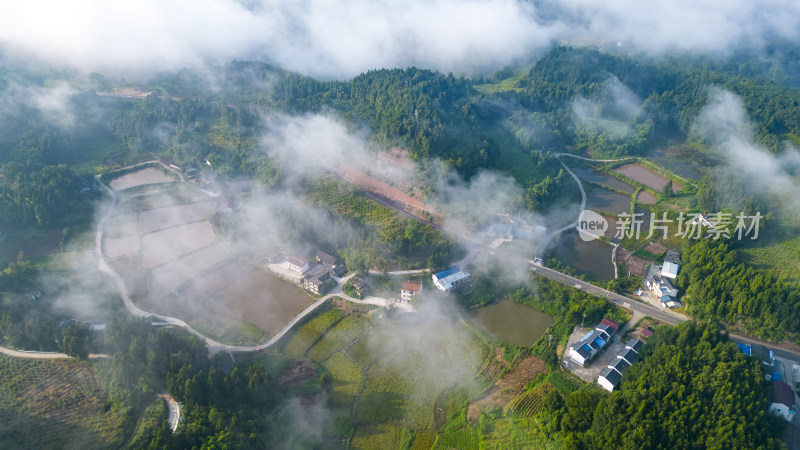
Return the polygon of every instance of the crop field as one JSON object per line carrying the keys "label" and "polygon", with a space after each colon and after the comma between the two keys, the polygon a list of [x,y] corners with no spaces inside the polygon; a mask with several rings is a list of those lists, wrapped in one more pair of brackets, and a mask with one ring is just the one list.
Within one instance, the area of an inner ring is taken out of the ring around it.
{"label": "crop field", "polygon": [[330,310],[315,317],[298,329],[293,335],[286,345],[283,353],[293,357],[302,357],[313,343],[328,329],[334,325],[342,317],[342,312],[338,310]]}
{"label": "crop field", "polygon": [[7,448],[119,448],[124,444],[126,432],[124,415],[114,410],[105,411],[104,405],[105,399],[97,376],[91,364],[72,360],[23,360],[0,355],[0,446]]}
{"label": "crop field", "polygon": [[[313,299],[299,288],[284,282],[269,272],[251,266],[252,270],[245,276],[239,276],[236,280],[214,294],[208,296],[204,306],[210,311],[225,315],[235,320],[250,322],[262,328],[267,335],[274,335],[279,330],[304,308],[313,303]],[[193,301],[191,296],[184,301]]]}
{"label": "crop field", "polygon": [[137,236],[137,225],[138,215],[137,213],[125,210],[120,210],[111,217],[105,227],[104,237],[107,239],[111,238],[133,236]]}
{"label": "crop field", "polygon": [[142,268],[152,268],[164,264],[190,252],[210,244],[214,241],[214,237],[211,225],[206,222],[197,222],[178,226],[142,236],[142,252],[140,264]]}
{"label": "crop field", "polygon": [[540,384],[520,395],[513,400],[506,406],[505,410],[524,417],[529,417],[537,415],[542,409],[545,396],[551,391],[556,389],[554,385],[548,382]]}
{"label": "crop field", "polygon": [[547,440],[542,433],[538,432],[538,425],[534,419],[528,418],[513,418],[507,417],[492,421],[481,434],[481,449],[503,450],[515,448],[536,449],[541,449],[560,448],[556,443]]}
{"label": "crop field", "polygon": [[338,352],[357,339],[367,331],[371,325],[371,321],[366,316],[350,314],[346,316],[334,326],[315,344],[308,350],[307,355],[310,359],[317,361],[323,361],[332,355]]}
{"label": "crop field", "polygon": [[113,259],[121,256],[138,254],[140,247],[140,241],[139,236],[133,235],[134,236],[114,237],[106,237],[103,246],[104,254],[109,258]]}
{"label": "crop field", "polygon": [[191,253],[168,263],[151,272],[151,284],[153,295],[163,295],[173,291],[190,278],[222,262],[231,255],[223,245],[217,243]]}
{"label": "crop field", "polygon": [[214,204],[211,202],[204,202],[170,206],[142,211],[139,215],[138,232],[143,235],[154,231],[171,227],[178,225],[204,220],[214,211]]}
{"label": "crop field", "polygon": [[211,272],[201,277],[194,278],[179,288],[179,294],[184,297],[204,298],[230,285],[238,279],[247,276],[257,269],[240,258],[235,258],[226,262]]}
{"label": "crop field", "polygon": [[[334,399],[335,402],[338,394],[342,396],[355,396],[358,392],[361,382],[361,372],[358,366],[347,356],[341,352],[337,352],[323,363],[323,367],[330,372],[334,379],[333,385]],[[351,399],[350,404],[353,404]]]}
{"label": "crop field", "polygon": [[160,170],[152,167],[149,167],[144,169],[123,175],[115,179],[110,182],[110,187],[116,190],[122,190],[144,185],[173,182],[175,181],[175,179],[167,175]]}
{"label": "crop field", "polygon": [[448,433],[439,435],[436,440],[434,447],[434,449],[443,449],[476,450],[480,448],[481,438],[479,431],[468,427]]}

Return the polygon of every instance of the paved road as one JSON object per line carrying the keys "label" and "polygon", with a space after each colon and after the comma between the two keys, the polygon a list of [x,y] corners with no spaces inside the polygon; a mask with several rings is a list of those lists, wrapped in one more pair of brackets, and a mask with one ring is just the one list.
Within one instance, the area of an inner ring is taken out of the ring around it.
{"label": "paved road", "polygon": [[[537,253],[537,257],[541,258],[550,242],[553,239],[559,234],[570,229],[576,228],[578,223],[578,218],[575,221],[565,226],[555,230],[546,236]],[[579,178],[571,170],[567,165],[560,161],[561,164],[572,177],[578,185],[581,195],[581,202],[578,217],[581,215],[586,208],[587,198],[585,191]]]}
{"label": "paved road", "polygon": [[171,430],[174,434],[176,431],[180,421],[180,416],[181,412],[180,405],[171,395],[165,393],[163,394],[159,394],[159,397],[163,398],[167,404],[168,410],[168,422]]}
{"label": "paved road", "polygon": [[[385,306],[389,303],[384,299],[376,297],[360,300],[349,297],[342,292],[344,285],[354,274],[339,280],[336,287],[328,294],[322,297],[307,307],[297,315],[274,336],[266,342],[256,346],[246,346],[223,344],[198,332],[183,320],[169,316],[145,311],[135,305],[131,299],[124,282],[120,276],[106,261],[102,246],[103,240],[103,233],[106,221],[111,217],[118,204],[118,198],[114,190],[106,186],[97,174],[96,178],[98,186],[112,198],[112,205],[106,209],[98,224],[96,234],[96,251],[98,255],[98,270],[107,274],[113,279],[119,290],[125,307],[133,316],[141,318],[150,317],[157,318],[166,323],[182,327],[206,343],[211,353],[222,351],[248,352],[262,350],[268,348],[276,343],[300,321],[327,301],[336,296],[344,297],[353,302],[365,304],[375,304]],[[159,161],[150,161],[130,167],[135,167],[153,163]]]}
{"label": "paved road", "polygon": [[553,155],[557,157],[566,156],[587,161],[592,162],[618,162],[630,159],[632,159],[632,157],[621,158],[617,159],[602,159],[604,160],[588,158],[572,154],[566,153],[553,153]]}
{"label": "paved road", "polygon": [[646,304],[642,303],[630,298],[602,288],[587,282],[555,270],[533,263],[533,261],[528,261],[531,265],[532,270],[538,274],[545,277],[571,286],[588,293],[595,295],[626,309],[643,314],[673,325],[689,320],[689,317],[667,310],[662,309]]}
{"label": "paved road", "polygon": [[[0,347],[0,353],[14,357],[28,359],[72,359],[72,357],[64,353],[56,352],[35,351],[19,350],[10,349],[5,347]],[[106,354],[95,354],[93,353],[88,356],[89,359],[102,359],[110,357]]]}

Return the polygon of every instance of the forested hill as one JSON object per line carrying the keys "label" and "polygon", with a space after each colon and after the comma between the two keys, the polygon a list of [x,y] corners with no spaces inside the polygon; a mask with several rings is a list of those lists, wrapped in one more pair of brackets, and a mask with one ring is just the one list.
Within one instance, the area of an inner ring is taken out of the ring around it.
{"label": "forested hill", "polygon": [[716,448],[782,448],[782,443],[771,437],[778,434],[781,419],[767,413],[767,387],[759,361],[742,354],[732,342],[715,327],[688,322],[673,328],[662,327],[648,342],[643,351],[643,361],[634,365],[626,372],[619,390],[609,395],[600,394],[598,390],[582,389],[569,396],[563,409],[552,414],[564,439],[564,448],[689,449]]}
{"label": "forested hill", "polygon": [[[741,96],[751,118],[755,122],[757,142],[773,150],[781,149],[785,140],[797,143],[800,136],[800,95],[785,72],[771,67],[769,73],[782,73],[771,78],[762,74],[767,68],[760,67],[751,58],[724,62],[687,57],[676,57],[656,60],[604,53],[592,49],[560,47],[554,49],[537,61],[529,72],[498,88],[488,89],[494,98],[517,102],[534,115],[534,121],[545,129],[548,138],[564,145],[573,145],[601,156],[618,156],[640,153],[670,138],[680,142],[690,135],[692,122],[708,100],[710,86],[717,86]],[[577,98],[586,98],[591,113],[596,115],[586,120],[576,120],[576,102]],[[621,128],[626,129],[626,133],[614,133]]]}
{"label": "forested hill", "polygon": [[283,75],[274,85],[274,101],[281,108],[295,113],[321,110],[326,107],[339,111],[348,119],[364,123],[388,141],[396,140],[408,146],[413,158],[439,157],[465,175],[473,174],[479,168],[493,166],[497,158],[498,146],[486,135],[485,126],[497,117],[474,101],[478,94],[467,80],[426,70],[410,68],[371,71],[344,82],[322,82],[290,74]]}

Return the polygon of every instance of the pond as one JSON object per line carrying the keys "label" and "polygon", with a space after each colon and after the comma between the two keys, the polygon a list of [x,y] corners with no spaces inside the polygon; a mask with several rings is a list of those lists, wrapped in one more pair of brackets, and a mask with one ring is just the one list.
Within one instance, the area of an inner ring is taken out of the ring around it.
{"label": "pond", "polygon": [[595,187],[588,193],[587,200],[587,208],[597,212],[601,211],[617,215],[624,212],[629,212],[631,207],[631,197],[623,195],[613,191],[597,187]]}
{"label": "pond", "polygon": [[[661,191],[668,180],[668,178],[645,167],[639,164],[626,164],[615,169],[617,172],[627,176],[632,179],[651,187],[657,191]],[[683,186],[678,182],[673,181],[673,193],[681,190]]]}
{"label": "pond", "polygon": [[657,197],[651,193],[647,191],[641,190],[637,196],[637,202],[648,204],[655,204],[657,200]]}
{"label": "pond", "polygon": [[473,324],[492,338],[504,341],[515,345],[526,346],[531,346],[538,340],[553,323],[552,317],[532,307],[514,302],[508,299],[504,299],[499,302],[494,303],[478,309],[472,310],[467,313],[469,319]]}
{"label": "pond", "polygon": [[683,155],[679,148],[672,147],[667,149],[658,148],[651,150],[647,157],[655,163],[671,171],[680,176],[687,178],[696,180],[700,179],[701,174],[691,163],[687,157],[689,155]]}
{"label": "pond", "polygon": [[601,184],[609,187],[615,189],[632,194],[635,192],[635,187],[630,184],[613,177],[604,173],[582,167],[577,167],[571,170],[581,179],[585,181]]}
{"label": "pond", "polygon": [[[613,248],[610,244],[598,240],[584,241],[580,238],[577,230],[571,230],[561,233],[551,244],[548,251],[564,264],[570,266],[578,272],[596,280],[607,281],[614,279],[614,266],[611,261],[611,255]],[[614,223],[609,223],[610,227],[614,227]]]}

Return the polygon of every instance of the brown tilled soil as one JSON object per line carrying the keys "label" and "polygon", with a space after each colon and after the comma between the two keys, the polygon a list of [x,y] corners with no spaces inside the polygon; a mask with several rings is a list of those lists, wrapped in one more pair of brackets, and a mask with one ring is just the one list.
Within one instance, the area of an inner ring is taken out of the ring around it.
{"label": "brown tilled soil", "polygon": [[655,255],[658,255],[665,252],[666,248],[661,245],[652,242],[648,242],[643,248],[645,250]]}
{"label": "brown tilled soil", "polygon": [[618,250],[618,261],[623,260],[625,261],[627,273],[628,276],[634,276],[645,277],[647,267],[651,262],[636,256],[633,256],[631,251],[620,248]]}
{"label": "brown tilled soil", "polygon": [[295,359],[288,364],[276,377],[278,384],[283,387],[288,387],[306,382],[314,378],[316,374],[314,365],[308,359]]}
{"label": "brown tilled soil", "polygon": [[[524,392],[524,385],[535,378],[539,373],[547,373],[547,369],[543,361],[535,356],[529,356],[521,361],[502,378],[495,383],[482,397],[471,404],[468,409],[467,418],[474,422],[478,420],[480,411],[497,407],[503,407],[514,398]],[[502,358],[502,352],[499,357]]]}

